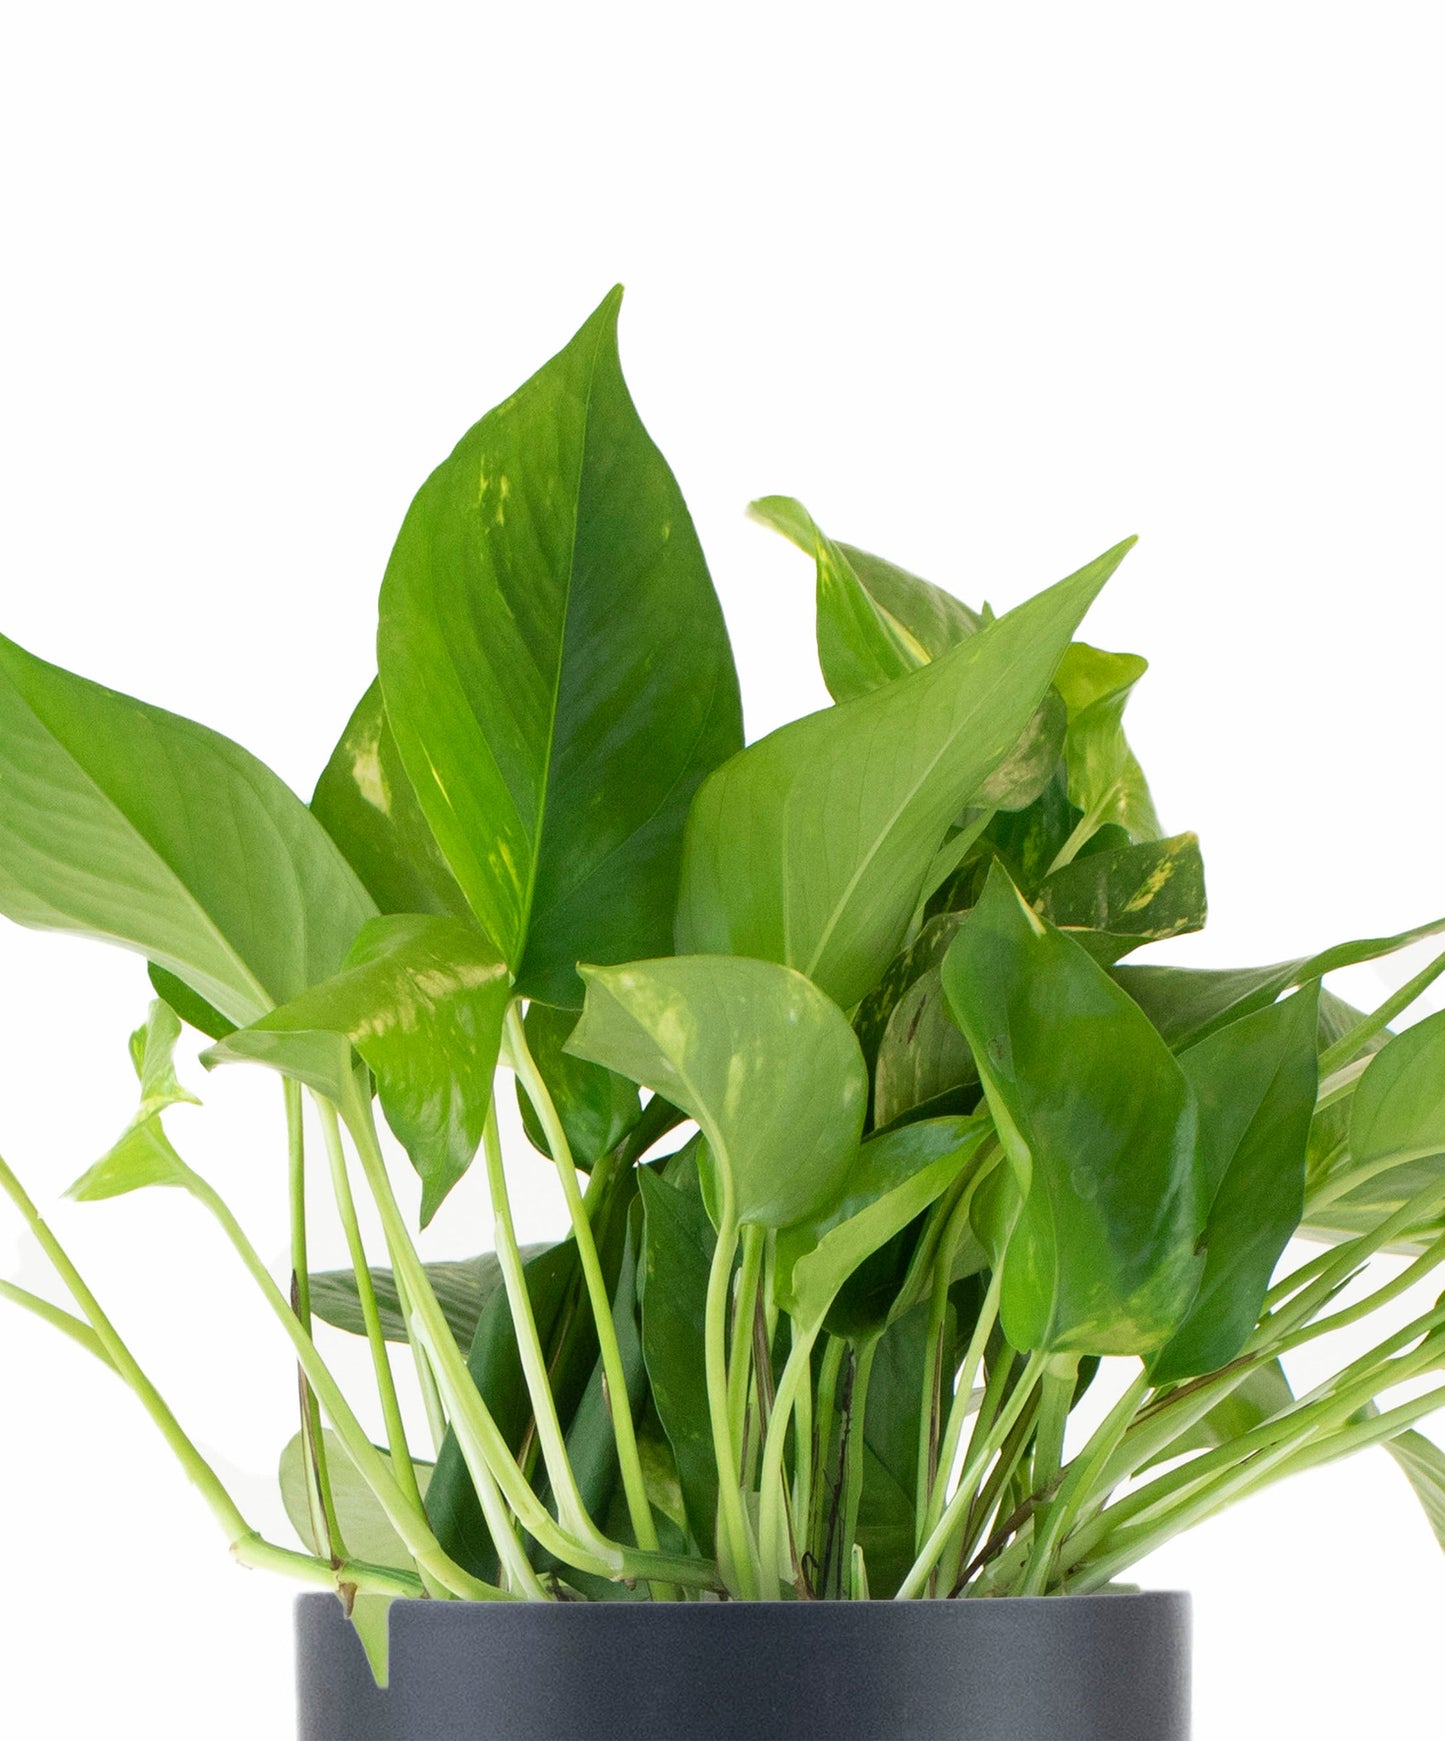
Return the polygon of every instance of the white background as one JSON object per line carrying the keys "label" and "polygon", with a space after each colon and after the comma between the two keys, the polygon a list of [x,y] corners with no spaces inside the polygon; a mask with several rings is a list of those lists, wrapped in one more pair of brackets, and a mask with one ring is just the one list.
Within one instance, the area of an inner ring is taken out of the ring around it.
{"label": "white background", "polygon": [[[742,516],[754,494],[796,493],[831,531],[1004,608],[1136,530],[1142,537],[1086,631],[1153,661],[1130,721],[1167,826],[1200,831],[1210,871],[1212,929],[1175,959],[1245,964],[1402,927],[1445,911],[1438,710],[1441,633],[1441,29],[1433,6],[1242,5],[521,6],[8,6],[0,37],[0,628],[35,651],[237,736],[305,794],[370,672],[375,588],[409,495],[465,428],[561,345],[616,278],[628,283],[623,354],[638,404],[689,495],[736,640],[752,735],[824,700],[813,672],[808,564]],[[124,1715],[152,1738],[290,1734],[289,1587],[240,1570],[135,1404],[89,1359],[10,1307],[0,1311],[0,1729],[28,1739],[105,1732]],[[0,936],[0,1144],[253,1520],[286,1540],[270,1474],[293,1417],[288,1355],[197,1206],[165,1193],[83,1207],[57,1196],[120,1131],[134,1096],[123,1044],[148,995],[133,958],[5,926]],[[1156,1557],[1140,1576],[1196,1593],[1199,1739],[1436,1733],[1445,1564],[1394,1465],[1376,1452],[1249,1503]],[[187,1156],[229,1196],[268,1260],[285,1262],[284,1160],[269,1080],[190,1074],[209,1104],[172,1122]],[[469,1180],[437,1222],[430,1250],[461,1255],[487,1244],[485,1201]],[[34,1249],[1,1221],[0,1273],[53,1292]],[[524,1235],[554,1228],[558,1212],[523,1149]],[[1357,971],[1339,989],[1368,1003],[1381,983]]]}

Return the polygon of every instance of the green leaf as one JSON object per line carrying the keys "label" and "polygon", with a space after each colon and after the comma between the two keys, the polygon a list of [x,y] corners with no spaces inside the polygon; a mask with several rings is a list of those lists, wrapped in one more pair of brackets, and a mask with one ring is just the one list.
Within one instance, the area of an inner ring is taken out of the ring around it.
{"label": "green leaf", "polygon": [[875,1124],[885,1126],[946,1093],[979,1084],[979,1075],[970,1050],[951,1013],[944,993],[940,965],[928,967],[901,997],[892,1012],[879,1049],[874,1078]]}
{"label": "green leaf", "polygon": [[215,1040],[223,1039],[236,1031],[237,1024],[224,1017],[180,979],[152,962],[148,964],[148,976],[157,995],[172,1007],[180,1018],[201,1033]]}
{"label": "green leaf", "polygon": [[1054,775],[1064,750],[1067,716],[1066,708],[1057,690],[1051,687],[1015,747],[978,790],[973,802],[979,808],[1008,812],[1024,811],[1040,798]]}
{"label": "green leaf", "polygon": [[1112,977],[1144,1011],[1172,1049],[1178,1051],[1201,1040],[1230,1023],[1272,1003],[1285,992],[1331,972],[1380,958],[1445,931],[1445,918],[1397,935],[1343,943],[1306,958],[1257,968],[1235,969],[1191,969],[1174,967],[1128,966],[1114,969]]}
{"label": "green leaf", "polygon": [[[375,1074],[383,1111],[423,1181],[421,1220],[424,1227],[471,1162],[481,1139],[510,991],[507,967],[487,938],[469,922],[437,916],[391,915],[371,920],[359,934],[344,971],[207,1051],[207,1065],[244,1058],[268,1063],[313,1085],[335,1071],[325,1092],[339,1103],[348,1090],[349,1070],[329,1039],[339,1036],[352,1044]],[[308,1048],[303,1060],[289,1044],[293,1040]]]}
{"label": "green leaf", "polygon": [[812,1330],[821,1324],[839,1291],[867,1260],[941,1196],[977,1155],[993,1128],[988,1121],[947,1118],[921,1122],[870,1139],[859,1147],[838,1195],[822,1214],[786,1229],[778,1235],[775,1291],[780,1304],[800,1324]]}
{"label": "green leaf", "polygon": [[1445,1154],[1445,1011],[1427,1017],[1395,1037],[1371,1059],[1354,1092],[1349,1144],[1355,1165],[1373,1167],[1389,1161],[1406,1162]]}
{"label": "green leaf", "polygon": [[853,1018],[853,1025],[870,1072],[874,1069],[881,1045],[895,1009],[911,987],[930,969],[940,964],[962,921],[962,913],[950,912],[936,915],[926,921],[913,941],[896,955],[879,981],[858,1006]]}
{"label": "green leaf", "polygon": [[785,726],[736,756],[701,786],[688,823],[678,920],[678,945],[683,951],[754,956],[798,968],[847,1008],[870,989],[899,949],[943,833],[1012,750],[1042,700],[1057,663],[1085,610],[1128,550],[1127,542],[973,636],[943,657],[886,687]]}
{"label": "green leaf", "polygon": [[130,1036],[129,1051],[141,1088],[140,1105],[119,1141],[64,1193],[78,1201],[102,1200],[155,1184],[189,1189],[196,1177],[168,1140],[161,1123],[161,1114],[175,1104],[200,1102],[178,1082],[174,1067],[174,1048],[182,1029],[174,1011],[160,999],[150,1005],[147,1023]]}
{"label": "green leaf", "polygon": [[1203,863],[1196,835],[1187,833],[1166,840],[1150,841],[1082,855],[1049,876],[1041,889],[1037,910],[1054,925],[1072,936],[1096,959],[1108,965],[1139,945],[1202,929],[1208,916]]}
{"label": "green leaf", "polygon": [[[636,1126],[642,1114],[637,1088],[626,1079],[563,1050],[577,1022],[575,1014],[535,1002],[527,1009],[524,1024],[529,1050],[551,1096],[566,1135],[574,1163],[588,1171]],[[526,1135],[539,1152],[550,1157],[550,1148],[538,1117],[519,1081],[515,1090]]]}
{"label": "green leaf", "polygon": [[643,1253],[639,1276],[642,1311],[642,1344],[653,1400],[675,1458],[690,1529],[704,1555],[712,1554],[718,1495],[718,1483],[705,1374],[705,1302],[716,1236],[697,1188],[682,1190],[645,1167],[638,1169],[638,1181],[645,1212]]}
{"label": "green leaf", "polygon": [[183,980],[228,1019],[243,1025],[336,970],[373,905],[334,845],[300,802],[260,761],[215,732],[49,665],[0,636],[0,912],[27,926],[86,934],[140,952]]}
{"label": "green leaf", "polygon": [[1150,1377],[1155,1386],[1222,1368],[1240,1352],[1256,1326],[1276,1263],[1303,1216],[1308,1138],[1318,1087],[1317,1052],[1318,1012],[1317,981],[1293,996],[1229,1026],[1183,1053],[1180,1061],[1199,1107],[1201,1148],[1210,1207],[1205,1229],[1205,1266],[1198,1292],[1178,1331],[1151,1363]]}
{"label": "green leaf", "polygon": [[[483,1309],[504,1284],[497,1254],[489,1251],[473,1258],[432,1262],[424,1265],[440,1307],[460,1346],[471,1347]],[[311,1305],[317,1316],[333,1326],[356,1335],[366,1335],[355,1273],[351,1269],[311,1273]],[[374,1265],[369,1271],[376,1298],[384,1339],[404,1344],[409,1339],[392,1270]],[[551,1247],[540,1244],[520,1247],[526,1261]]]}
{"label": "green leaf", "polygon": [[469,919],[471,910],[432,835],[408,779],[387,720],[379,680],[374,680],[354,711],[317,784],[310,806],[384,913],[426,913]]}
{"label": "green leaf", "polygon": [[1199,1282],[1196,1248],[1206,1209],[1196,1157],[1197,1120],[1193,1097],[1181,1069],[1142,1014],[1085,952],[1031,912],[1002,871],[996,870],[945,959],[942,979],[956,1018],[970,1044],[1023,1202],[1002,1266],[1001,1312],[1005,1333],[1017,1349],[1142,1354],[1162,1344],[1178,1325]]}
{"label": "green leaf", "polygon": [[839,1008],[802,975],[774,963],[734,957],[691,956],[581,969],[587,985],[586,1004],[566,1050],[654,1089],[696,1121],[705,1136],[724,1206],[730,1205],[738,1221],[778,1228],[802,1219],[830,1200],[853,1158],[861,1132],[867,1093],[866,1073],[856,1040]]}
{"label": "green leaf", "polygon": [[1408,1430],[1385,1442],[1385,1447],[1406,1475],[1421,1504],[1438,1543],[1445,1549],[1445,1452],[1419,1432]]}
{"label": "green leaf", "polygon": [[1274,1360],[1257,1367],[1204,1415],[1141,1467],[1147,1468],[1197,1450],[1209,1450],[1236,1440],[1255,1427],[1263,1424],[1293,1405],[1295,1398],[1279,1360]]}
{"label": "green leaf", "polygon": [[383,582],[378,652],[387,717],[420,807],[476,917],[513,967],[523,995],[574,1007],[580,1002],[577,960],[616,962],[668,949],[684,822],[695,788],[742,744],[739,693],[722,615],[687,510],[671,473],[636,416],[617,359],[615,290],[563,351],[471,430],[425,484],[406,517]]}
{"label": "green leaf", "polygon": [[1060,665],[1055,681],[1068,709],[1066,748],[1069,799],[1084,815],[1084,836],[1109,822],[1122,825],[1136,842],[1158,838],[1162,833],[1146,781],[1125,737],[1121,719],[1134,686],[1147,669],[1147,661],[1136,655],[1108,653],[1082,642],[1070,646]]}

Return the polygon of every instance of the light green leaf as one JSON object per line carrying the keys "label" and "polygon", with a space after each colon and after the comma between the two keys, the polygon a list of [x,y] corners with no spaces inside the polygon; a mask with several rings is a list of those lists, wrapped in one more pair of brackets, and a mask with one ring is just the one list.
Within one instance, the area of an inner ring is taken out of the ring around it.
{"label": "light green leaf", "polygon": [[1192,1094],[1178,1064],[1138,1009],[1085,952],[1032,913],[1001,870],[994,870],[979,904],[964,922],[944,962],[943,981],[951,1007],[972,1049],[1023,1204],[1002,1264],[1001,1316],[1006,1335],[1016,1348],[1093,1353],[1145,1353],[1160,1345],[1176,1329],[1198,1285],[1201,1263],[1195,1252],[1206,1209],[1196,1152],[1197,1118]]}
{"label": "light green leaf", "polygon": [[340,1105],[351,1090],[346,1055],[331,1041],[350,1042],[374,1073],[386,1120],[409,1154],[423,1182],[422,1225],[426,1224],[477,1153],[488,1108],[503,1019],[511,996],[507,967],[487,938],[469,922],[439,916],[391,915],[371,920],[359,934],[344,971],[207,1051],[207,1065],[244,1058],[265,1062],[317,1087]]}
{"label": "light green leaf", "polygon": [[699,781],[742,744],[738,690],[722,615],[684,501],[667,466],[638,419],[622,377],[615,338],[620,291],[613,291],[563,351],[474,427],[422,488],[405,519],[382,586],[378,655],[387,717],[420,807],[477,919],[511,964],[523,995],[574,1007],[581,1001],[576,961],[618,962],[669,948],[684,819]]}
{"label": "light green leaf", "polygon": [[[327,1466],[339,1526],[349,1557],[374,1566],[409,1570],[412,1564],[410,1554],[339,1438],[331,1429],[323,1429]],[[281,1454],[278,1476],[283,1502],[289,1519],[301,1542],[309,1551],[326,1557],[329,1545],[313,1536],[307,1488],[306,1450],[301,1433],[290,1440]],[[413,1461],[419,1487],[424,1497],[434,1468],[431,1463]],[[378,1451],[390,1468],[392,1460],[388,1452]]]}
{"label": "light green leaf", "polygon": [[730,1204],[739,1222],[781,1227],[802,1219],[830,1199],[851,1162],[860,1137],[867,1092],[865,1068],[855,1037],[838,1007],[800,974],[769,962],[733,957],[694,956],[637,962],[620,967],[582,967],[588,996],[566,1050],[654,1089],[695,1120],[705,1136],[724,1204]]}
{"label": "light green leaf", "polygon": [[678,918],[678,947],[687,952],[747,955],[796,967],[847,1008],[874,985],[900,946],[934,856],[947,828],[1014,747],[1038,707],[1062,653],[1085,610],[1130,547],[1126,542],[918,671],[874,692],[785,726],[736,756],[701,786],[689,817]]}
{"label": "light green leaf", "polygon": [[1150,841],[1082,855],[1047,877],[1040,892],[1037,910],[1107,966],[1138,946],[1204,928],[1207,912],[1203,862],[1196,835],[1187,833],[1164,840]]}
{"label": "light green leaf", "polygon": [[869,1258],[940,1197],[969,1165],[993,1130],[990,1121],[954,1117],[924,1121],[872,1138],[860,1146],[838,1195],[822,1214],[783,1230],[777,1241],[776,1293],[782,1307],[809,1332],[821,1325],[839,1291]]}
{"label": "light green leaf", "polygon": [[128,1048],[141,1088],[141,1103],[122,1136],[107,1154],[69,1187],[65,1194],[79,1201],[101,1200],[151,1185],[190,1187],[195,1176],[170,1143],[161,1124],[161,1113],[178,1103],[200,1104],[196,1097],[180,1084],[174,1069],[174,1048],[181,1031],[176,1013],[161,999],[151,1003],[147,1023],[131,1035]]}
{"label": "light green leaf", "polygon": [[1256,1325],[1277,1262],[1303,1215],[1307,1145],[1317,1092],[1318,981],[1288,999],[1236,1022],[1183,1053],[1180,1062],[1198,1103],[1208,1208],[1205,1266],[1198,1292],[1177,1332],[1150,1364],[1151,1381],[1157,1385],[1220,1369],[1239,1354]]}
{"label": "light green leaf", "polygon": [[[548,1089],[561,1122],[575,1163],[587,1172],[637,1125],[642,1110],[636,1086],[626,1079],[564,1051],[577,1020],[575,1014],[534,1002],[527,1011],[523,1025],[533,1060]],[[537,1115],[519,1080],[515,1092],[527,1136],[539,1153],[550,1156],[550,1148]]]}
{"label": "light green leaf", "polygon": [[1074,643],[1062,660],[1055,681],[1069,711],[1066,744],[1069,800],[1085,815],[1075,846],[1102,825],[1117,822],[1137,841],[1157,839],[1162,833],[1146,781],[1123,733],[1122,716],[1134,686],[1147,669],[1147,661],[1137,655],[1108,653],[1084,643]]}
{"label": "light green leaf", "polygon": [[229,1019],[244,1025],[337,969],[357,929],[375,909],[335,846],[301,802],[260,761],[215,732],[49,665],[0,636],[0,911],[25,926],[82,933],[138,951],[180,978]]}
{"label": "light green leaf", "polygon": [[1438,1543],[1445,1549],[1445,1452],[1419,1432],[1408,1430],[1387,1441],[1385,1447],[1405,1474],[1421,1504]]}
{"label": "light green leaf", "polygon": [[383,913],[428,913],[469,919],[470,909],[429,829],[408,779],[386,717],[380,684],[376,679],[362,697],[317,784],[310,807],[350,863]]}
{"label": "light green leaf", "polygon": [[1202,1417],[1141,1466],[1147,1468],[1197,1450],[1206,1450],[1235,1441],[1246,1433],[1293,1406],[1295,1398],[1279,1360],[1272,1360],[1256,1368]]}
{"label": "light green leaf", "polygon": [[1398,1035],[1372,1058],[1354,1092],[1349,1144],[1355,1165],[1375,1167],[1387,1162],[1406,1162],[1445,1154],[1445,1011],[1427,1017]]}
{"label": "light green leaf", "polygon": [[[438,1261],[424,1265],[438,1302],[461,1348],[471,1345],[481,1313],[503,1283],[499,1261],[494,1251],[467,1259]],[[325,1322],[355,1335],[366,1335],[354,1270],[314,1272],[310,1278],[312,1310]],[[370,1273],[384,1339],[402,1344],[409,1339],[393,1272],[388,1268],[372,1266]],[[521,1246],[524,1262],[550,1248],[545,1245]]]}

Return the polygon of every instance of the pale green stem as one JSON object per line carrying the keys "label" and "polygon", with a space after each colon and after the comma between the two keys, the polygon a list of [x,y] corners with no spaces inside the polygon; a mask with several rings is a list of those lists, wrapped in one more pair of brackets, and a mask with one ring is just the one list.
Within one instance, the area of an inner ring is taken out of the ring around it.
{"label": "pale green stem", "polygon": [[[448,1430],[446,1415],[428,1356],[419,1339],[409,1337],[417,1379],[428,1421],[428,1426],[435,1454],[439,1456]],[[410,1295],[404,1280],[397,1272],[393,1272],[393,1280],[397,1290],[399,1304],[405,1321],[410,1326],[414,1316],[410,1301]]]}
{"label": "pale green stem", "polygon": [[880,1336],[874,1333],[858,1346],[853,1385],[850,1398],[850,1424],[845,1479],[842,1538],[840,1545],[840,1563],[843,1568],[851,1568],[858,1522],[865,1470],[866,1416],[869,1385]]}
{"label": "pale green stem", "polygon": [[938,1475],[942,1426],[942,1360],[953,1259],[971,1206],[972,1192],[965,1190],[946,1222],[933,1261],[933,1276],[925,1344],[915,1488],[915,1550],[922,1544],[931,1494]]}
{"label": "pale green stem", "polygon": [[724,1209],[710,1269],[705,1308],[705,1370],[714,1452],[719,1482],[718,1545],[727,1544],[730,1576],[737,1594],[745,1599],[757,1599],[758,1587],[753,1548],[741,1496],[741,1476],[729,1418],[727,1339],[728,1306],[733,1264],[739,1239],[730,1183],[724,1176]]}
{"label": "pale green stem", "polygon": [[972,1393],[991,1333],[997,1320],[1003,1273],[1000,1267],[993,1272],[956,1384],[922,1529],[918,1538],[925,1541],[935,1531],[943,1511],[946,1494],[961,1442],[964,1424],[972,1408]]}
{"label": "pale green stem", "polygon": [[954,1531],[964,1524],[980,1478],[1030,1399],[1045,1366],[1047,1355],[1037,1352],[1031,1354],[1013,1393],[980,1443],[971,1445],[956,1491],[899,1588],[896,1599],[911,1599],[921,1594],[933,1567]]}
{"label": "pale green stem", "polygon": [[1036,1432],[1033,1472],[1033,1485],[1036,1492],[1045,1491],[1061,1471],[1065,1434],[1077,1384],[1078,1356],[1054,1356],[1049,1363],[1041,1383],[1041,1401]]}
{"label": "pale green stem", "polygon": [[822,1527],[822,1510],[826,1495],[826,1480],[819,1479],[819,1473],[825,1466],[830,1453],[836,1405],[836,1396],[846,1345],[845,1339],[829,1335],[825,1344],[819,1368],[813,1430],[813,1449],[809,1459],[809,1485],[796,1514],[806,1533],[806,1548],[816,1554]]}
{"label": "pale green stem", "polygon": [[728,1405],[730,1429],[737,1454],[741,1458],[752,1365],[753,1324],[766,1244],[766,1228],[750,1224],[741,1230],[741,1262],[735,1282],[728,1379]]}
{"label": "pale green stem", "polygon": [[[764,1447],[760,1477],[759,1522],[759,1544],[765,1593],[770,1599],[778,1594],[779,1568],[785,1560],[784,1521],[784,1460],[789,1420],[811,1388],[811,1352],[821,1324],[802,1330],[794,1323],[794,1339],[780,1378]],[[795,1441],[801,1449],[804,1428],[800,1417]]]}
{"label": "pale green stem", "polygon": [[494,1220],[494,1240],[515,1333],[518,1352],[547,1475],[559,1508],[559,1523],[579,1537],[598,1534],[577,1485],[549,1381],[546,1357],[543,1351],[516,1238],[493,1099],[486,1116],[483,1141]]}
{"label": "pale green stem", "polygon": [[1326,1077],[1351,1059],[1405,1009],[1445,971],[1445,953],[1442,953],[1321,1054],[1318,1067],[1321,1078]]}
{"label": "pale green stem", "polygon": [[407,1500],[419,1513],[425,1511],[407,1439],[368,1262],[357,1217],[335,1110],[328,1102],[317,1103],[330,1166],[334,1195],[357,1285],[358,1299],[373,1367],[394,1473]]}
{"label": "pale green stem", "polygon": [[16,1304],[68,1337],[110,1369],[115,1370],[113,1362],[102,1341],[90,1325],[61,1307],[14,1284],[0,1279],[0,1298]]}
{"label": "pale green stem", "polygon": [[404,1598],[419,1598],[428,1594],[420,1577],[393,1568],[376,1566],[365,1562],[346,1560],[333,1564],[317,1557],[272,1544],[253,1532],[231,1544],[230,1553],[237,1563],[249,1568],[269,1571],[312,1585],[335,1588],[350,1584],[357,1592]]}
{"label": "pale green stem", "polygon": [[[507,1057],[533,1106],[544,1131],[567,1206],[594,1321],[629,1519],[640,1550],[656,1553],[660,1546],[638,1450],[626,1377],[613,1318],[613,1309],[566,1133],[547,1086],[530,1053],[519,1004],[510,1005],[505,1022]],[[666,1600],[677,1594],[653,1582],[653,1597]]]}
{"label": "pale green stem", "polygon": [[[282,1082],[288,1138],[288,1171],[293,1289],[296,1315],[308,1338],[313,1337],[305,1196],[305,1146],[300,1085],[285,1077]],[[324,1543],[333,1559],[345,1559],[347,1554],[334,1501],[320,1409],[303,1372],[297,1371],[308,1511],[313,1543]]]}

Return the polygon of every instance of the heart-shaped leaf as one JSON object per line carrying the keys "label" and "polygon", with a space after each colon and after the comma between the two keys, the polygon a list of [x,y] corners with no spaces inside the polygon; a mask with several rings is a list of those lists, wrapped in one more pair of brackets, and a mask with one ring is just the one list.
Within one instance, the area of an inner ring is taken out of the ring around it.
{"label": "heart-shaped leaf", "polygon": [[1207,1202],[1196,1152],[1197,1118],[1193,1096],[1178,1063],[1132,1001],[1083,950],[1032,912],[1001,870],[995,871],[944,960],[943,981],[950,1004],[974,1054],[1022,1204],[1003,1259],[1001,1311],[1005,1333],[1016,1348],[1093,1353],[1145,1353],[1160,1345],[1176,1329],[1199,1283],[1200,1260],[1195,1253]]}
{"label": "heart-shaped leaf", "polygon": [[885,687],[785,726],[736,756],[701,786],[689,817],[678,916],[678,947],[688,952],[748,955],[798,968],[847,1008],[875,984],[900,945],[944,832],[1013,748],[1035,712],[1077,623],[1130,546],[1127,542],[982,630],[937,660]]}
{"label": "heart-shaped leaf", "polygon": [[732,957],[689,956],[581,969],[588,988],[583,1013],[566,1049],[651,1088],[695,1119],[704,1134],[719,1190],[717,1201],[741,1223],[781,1227],[800,1220],[831,1199],[852,1160],[860,1137],[866,1101],[867,1078],[856,1039],[840,1009],[801,974],[770,962]]}
{"label": "heart-shaped leaf", "polygon": [[329,837],[292,792],[258,760],[216,732],[51,666],[0,636],[0,913],[31,927],[78,932],[138,951],[180,978],[226,1018],[242,1026],[337,970],[359,926],[374,912],[373,904]]}
{"label": "heart-shaped leaf", "polygon": [[1075,938],[1097,960],[1109,965],[1139,945],[1202,929],[1208,916],[1203,863],[1196,835],[1187,833],[1169,839],[1132,844],[1079,856],[1047,878],[1039,894],[1038,909],[1046,919]]}
{"label": "heart-shaped leaf", "polygon": [[473,428],[421,489],[401,529],[382,587],[378,658],[387,718],[421,809],[478,921],[499,946],[527,996],[576,1008],[582,998],[576,961],[618,962],[669,948],[683,825],[698,782],[741,745],[740,703],[726,631],[704,560],[677,483],[639,421],[623,380],[615,342],[620,292],[613,292],[563,351]]}

